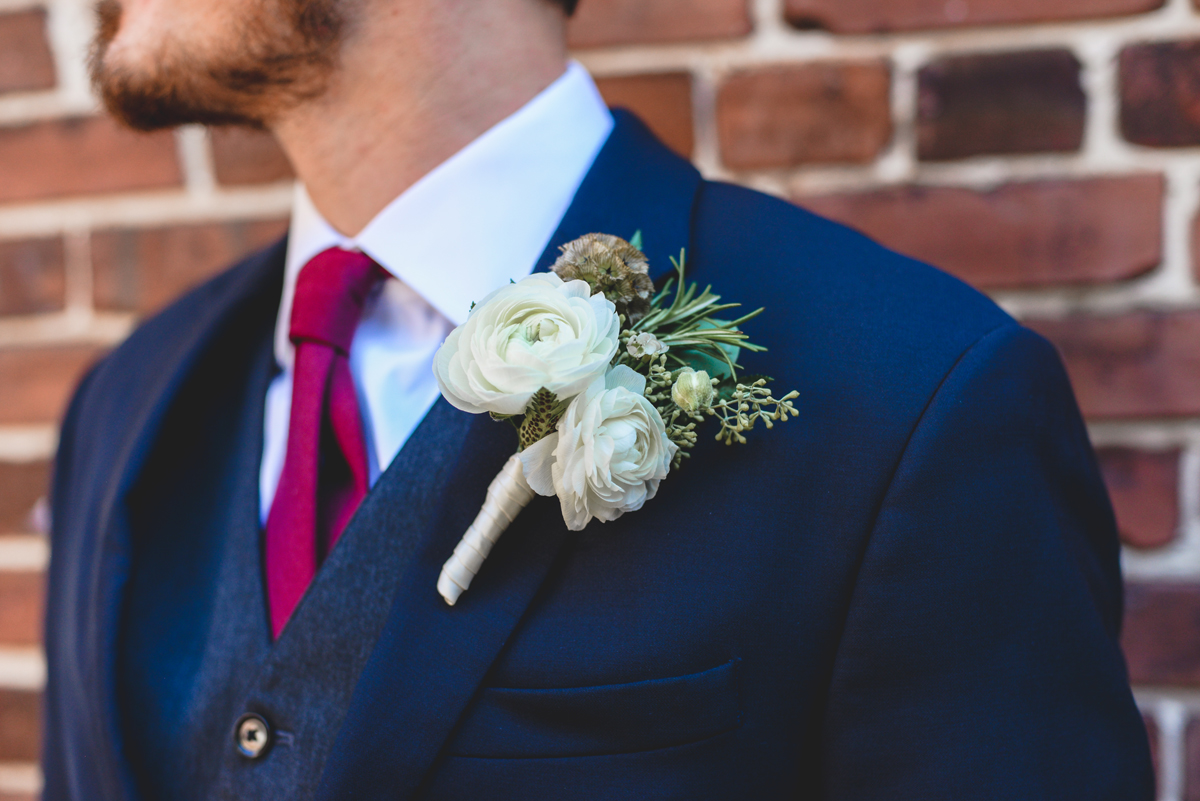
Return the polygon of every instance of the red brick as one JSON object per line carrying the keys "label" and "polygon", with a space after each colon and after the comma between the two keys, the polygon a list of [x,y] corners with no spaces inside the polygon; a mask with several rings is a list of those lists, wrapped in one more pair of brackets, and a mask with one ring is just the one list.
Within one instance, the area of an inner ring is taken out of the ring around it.
{"label": "red brick", "polygon": [[1200,40],[1162,42],[1129,46],[1121,52],[1119,60],[1119,78],[1121,105],[1120,121],[1123,136],[1133,143],[1154,147],[1182,147],[1200,144]]}
{"label": "red brick", "polygon": [[1083,412],[1090,418],[1180,417],[1200,415],[1200,311],[1177,312],[1139,312],[1110,316],[1092,316],[1078,315],[1056,320],[1025,320],[1026,324],[1056,343],[1063,356]]}
{"label": "red brick", "polygon": [[717,102],[718,129],[722,159],[732,169],[752,169],[792,166],[809,163],[864,163],[875,159],[891,140],[890,71],[883,62],[825,63],[752,69],[733,75],[720,87]]}
{"label": "red brick", "polygon": [[1193,220],[1191,238],[1192,272],[1195,278],[1200,281],[1200,213]]}
{"label": "red brick", "polygon": [[681,155],[691,158],[694,147],[692,92],[692,79],[689,73],[665,73],[597,79],[597,85],[606,102],[613,107],[623,107],[637,114],[659,138]]}
{"label": "red brick", "polygon": [[182,177],[173,134],[169,131],[150,134],[139,134],[120,127],[106,116],[41,122],[17,127],[0,128],[0,164],[4,165],[4,177],[0,184],[0,203],[74,195],[163,188],[181,185]]}
{"label": "red brick", "polygon": [[920,70],[917,130],[919,157],[924,160],[951,160],[981,155],[1076,151],[1081,147],[1086,119],[1086,99],[1080,80],[1081,65],[1073,53],[1064,49],[946,57]]}
{"label": "red brick", "polygon": [[130,311],[146,314],[160,309],[185,290],[228,267],[239,258],[272,242],[285,233],[288,224],[282,220],[214,223],[149,229],[126,229],[97,232],[92,238],[95,300],[96,307],[107,310]]}
{"label": "red brick", "polygon": [[8,14],[0,14],[0,93],[52,89],[56,84],[56,71],[46,35],[46,15],[44,10],[34,9]]}
{"label": "red brick", "polygon": [[1115,510],[1122,541],[1127,545],[1144,549],[1162,547],[1175,539],[1179,520],[1179,503],[1178,499],[1180,451],[1151,452],[1125,448],[1107,448],[1098,450],[1100,465]]}
{"label": "red brick", "polygon": [[796,202],[818,213],[851,226],[891,248],[944,269],[980,288],[991,289],[1096,284],[1131,279],[1156,267],[1161,262],[1161,234],[1164,181],[1158,174],[1078,180],[1052,180],[1009,184],[987,191],[948,187],[905,187],[854,193],[798,197]]}
{"label": "red brick", "polygon": [[1121,643],[1127,659],[1132,683],[1150,685],[1200,685],[1200,637],[1194,635],[1200,630],[1200,584],[1168,582],[1135,582],[1127,584],[1125,596],[1125,616]]}
{"label": "red brick", "polygon": [[65,306],[65,273],[63,244],[61,238],[42,239],[0,242],[0,315],[12,315],[59,311]]}
{"label": "red brick", "polygon": [[27,762],[36,760],[39,756],[41,731],[40,693],[29,691],[0,688],[0,762]]}
{"label": "red brick", "polygon": [[31,515],[38,500],[48,493],[51,468],[48,461],[15,463],[0,462],[0,535],[22,532],[31,532]]}
{"label": "red brick", "polygon": [[218,183],[228,185],[261,184],[285,180],[295,177],[289,160],[274,136],[265,131],[243,128],[218,128],[211,131],[214,168]]}
{"label": "red brick", "polygon": [[1194,716],[1189,719],[1186,727],[1184,739],[1184,786],[1183,801],[1200,801],[1200,717]]}
{"label": "red brick", "polygon": [[751,33],[750,0],[583,0],[568,28],[570,47],[586,48],[633,44],[677,42],[739,38]]}
{"label": "red brick", "polygon": [[0,425],[50,423],[59,420],[76,385],[86,368],[100,356],[102,350],[93,346],[51,346],[47,347],[25,347],[0,349]]}
{"label": "red brick", "polygon": [[1200,801],[1200,719],[1193,717],[1188,723],[1185,731],[1184,748],[1184,790],[1183,801]]}
{"label": "red brick", "polygon": [[42,638],[42,624],[44,612],[45,586],[43,574],[39,572],[18,572],[0,571],[0,644],[22,646],[40,643]]}
{"label": "red brick", "polygon": [[1166,0],[786,0],[785,15],[792,24],[804,28],[820,27],[837,33],[864,33],[1004,24],[1034,23],[1118,16],[1142,13],[1162,7]]}

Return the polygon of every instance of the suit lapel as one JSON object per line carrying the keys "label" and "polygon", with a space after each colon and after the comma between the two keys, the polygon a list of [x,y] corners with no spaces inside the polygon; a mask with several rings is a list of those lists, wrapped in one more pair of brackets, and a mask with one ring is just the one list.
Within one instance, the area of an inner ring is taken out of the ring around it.
{"label": "suit lapel", "polygon": [[[446,606],[435,589],[440,568],[480,508],[487,486],[518,445],[512,428],[481,416],[472,420],[465,439],[445,436],[439,446],[459,455],[447,483],[438,490],[437,512],[402,580],[387,624],[357,684],[346,719],[327,763],[318,796],[319,800],[408,798],[417,791],[483,679],[564,551],[568,536],[555,499],[536,498],[502,538],[475,582],[454,608]],[[670,269],[669,258],[690,243],[690,219],[701,177],[688,163],[664,148],[633,116],[617,111],[615,127],[536,268],[545,271],[556,259],[558,246],[587,233],[599,232],[628,237],[640,229],[656,275]]]}
{"label": "suit lapel", "polygon": [[157,438],[164,418],[192,367],[217,336],[235,333],[244,315],[252,311],[255,322],[264,314],[273,315],[280,292],[285,244],[283,240],[200,291],[206,294],[187,311],[196,312],[193,325],[157,344],[157,358],[146,391],[131,400],[125,431],[101,495],[94,528],[98,535],[95,558],[84,574],[87,601],[83,606],[80,649],[81,672],[90,685],[83,695],[95,706],[89,718],[93,723],[93,744],[111,770],[107,770],[110,787],[119,787],[124,798],[135,794],[120,752],[120,727],[115,688],[115,673],[118,628],[130,561],[130,535],[124,502]]}

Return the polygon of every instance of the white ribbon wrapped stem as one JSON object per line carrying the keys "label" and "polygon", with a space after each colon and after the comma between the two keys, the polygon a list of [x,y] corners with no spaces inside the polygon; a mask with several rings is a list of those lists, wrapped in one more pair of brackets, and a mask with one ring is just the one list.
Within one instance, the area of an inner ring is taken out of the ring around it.
{"label": "white ribbon wrapped stem", "polygon": [[525,478],[522,463],[518,456],[513,455],[489,486],[485,501],[479,513],[443,567],[438,582],[438,590],[448,605],[453,606],[462,593],[466,591],[500,536],[535,495]]}

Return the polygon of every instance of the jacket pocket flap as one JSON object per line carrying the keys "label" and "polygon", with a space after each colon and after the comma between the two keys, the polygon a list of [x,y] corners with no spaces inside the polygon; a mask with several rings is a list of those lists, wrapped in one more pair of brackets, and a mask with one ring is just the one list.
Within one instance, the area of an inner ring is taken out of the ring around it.
{"label": "jacket pocket flap", "polygon": [[451,755],[495,758],[518,758],[595,755],[653,750],[699,741],[738,727],[740,716],[735,659],[723,665],[695,674],[632,683],[560,689],[485,688],[471,708],[450,748]]}

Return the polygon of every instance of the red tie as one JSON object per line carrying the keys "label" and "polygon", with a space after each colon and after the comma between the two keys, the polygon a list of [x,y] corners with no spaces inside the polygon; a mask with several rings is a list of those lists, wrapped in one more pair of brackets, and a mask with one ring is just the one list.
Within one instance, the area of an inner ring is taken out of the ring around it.
{"label": "red tie", "polygon": [[317,571],[369,489],[366,442],[347,356],[368,295],[387,274],[365,254],[332,248],[317,255],[303,267],[298,277],[290,323],[290,339],[296,348],[288,440],[282,473],[266,524],[265,561],[268,598],[273,636],[277,639]]}

